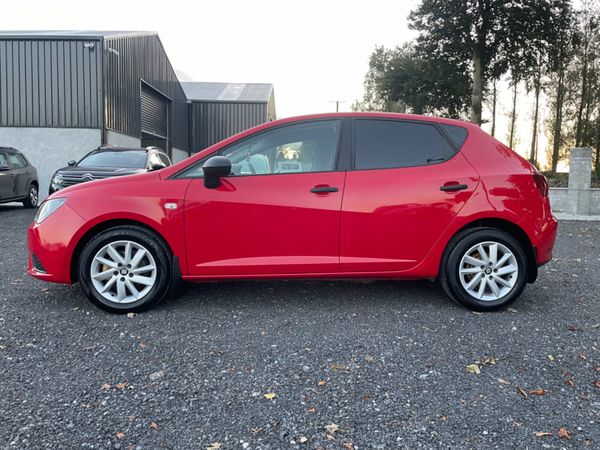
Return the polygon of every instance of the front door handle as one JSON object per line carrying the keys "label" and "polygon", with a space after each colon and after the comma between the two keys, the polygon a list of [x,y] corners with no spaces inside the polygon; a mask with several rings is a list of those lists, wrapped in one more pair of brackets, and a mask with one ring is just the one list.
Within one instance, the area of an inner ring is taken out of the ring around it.
{"label": "front door handle", "polygon": [[313,193],[332,193],[337,192],[340,190],[336,187],[324,186],[316,186],[310,190]]}
{"label": "front door handle", "polygon": [[446,184],[440,187],[440,190],[448,192],[449,191],[456,191],[468,189],[468,186],[465,184],[460,184],[456,183],[454,184]]}

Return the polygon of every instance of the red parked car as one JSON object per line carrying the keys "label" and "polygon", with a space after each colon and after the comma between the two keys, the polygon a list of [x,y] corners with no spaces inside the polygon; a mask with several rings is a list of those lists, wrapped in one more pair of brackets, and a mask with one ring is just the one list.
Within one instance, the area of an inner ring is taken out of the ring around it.
{"label": "red parked car", "polygon": [[550,260],[558,226],[550,207],[547,181],[531,164],[473,124],[447,119],[383,113],[353,113],[306,116],[270,122],[229,138],[180,163],[158,171],[72,186],[54,194],[44,202],[28,232],[29,274],[41,280],[63,283],[79,283],[91,302],[111,312],[139,311],[157,303],[181,280],[193,281],[231,279],[302,278],[438,279],[449,296],[469,308],[482,311],[498,309],[512,303],[537,276],[537,268]]}

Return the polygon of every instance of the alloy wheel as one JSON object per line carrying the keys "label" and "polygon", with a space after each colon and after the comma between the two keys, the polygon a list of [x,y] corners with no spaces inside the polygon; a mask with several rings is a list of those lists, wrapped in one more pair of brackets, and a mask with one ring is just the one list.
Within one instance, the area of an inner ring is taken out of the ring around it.
{"label": "alloy wheel", "polygon": [[141,299],[149,293],[156,283],[157,277],[157,266],[154,258],[148,249],[136,242],[128,240],[119,240],[108,244],[101,248],[95,255],[91,263],[90,272],[93,287],[103,298],[111,302],[123,304],[135,302]]}
{"label": "alloy wheel", "polygon": [[485,241],[473,245],[462,257],[459,267],[459,278],[463,287],[471,297],[484,301],[495,301],[501,299],[510,293],[516,284],[519,272],[517,260],[514,254],[507,246],[495,241]]}
{"label": "alloy wheel", "polygon": [[38,191],[36,187],[35,186],[31,186],[29,193],[29,199],[32,206],[37,206],[38,202]]}

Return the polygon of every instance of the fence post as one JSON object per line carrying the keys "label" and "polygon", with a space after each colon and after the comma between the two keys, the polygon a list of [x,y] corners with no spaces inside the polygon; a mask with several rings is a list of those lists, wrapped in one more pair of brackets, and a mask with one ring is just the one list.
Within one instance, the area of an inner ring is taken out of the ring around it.
{"label": "fence post", "polygon": [[592,166],[592,148],[583,147],[581,148],[573,148],[570,152],[569,168],[568,191],[568,212],[574,214],[590,214],[590,194]]}

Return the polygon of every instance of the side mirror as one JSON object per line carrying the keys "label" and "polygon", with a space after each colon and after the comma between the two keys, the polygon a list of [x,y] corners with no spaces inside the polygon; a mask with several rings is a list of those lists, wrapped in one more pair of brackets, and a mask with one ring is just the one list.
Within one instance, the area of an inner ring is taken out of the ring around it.
{"label": "side mirror", "polygon": [[77,161],[73,160],[69,160],[71,161],[67,161],[69,162],[67,163],[69,167],[75,166],[77,163]]}
{"label": "side mirror", "polygon": [[0,164],[0,171],[9,171],[10,169],[10,167],[8,165],[4,164]]}
{"label": "side mirror", "polygon": [[154,164],[150,166],[150,171],[154,171],[159,170],[164,168],[166,166],[159,164]]}
{"label": "side mirror", "polygon": [[218,188],[221,184],[220,178],[230,175],[232,166],[231,162],[228,158],[221,156],[215,156],[210,158],[203,164],[204,180],[204,184],[206,188],[213,189]]}

